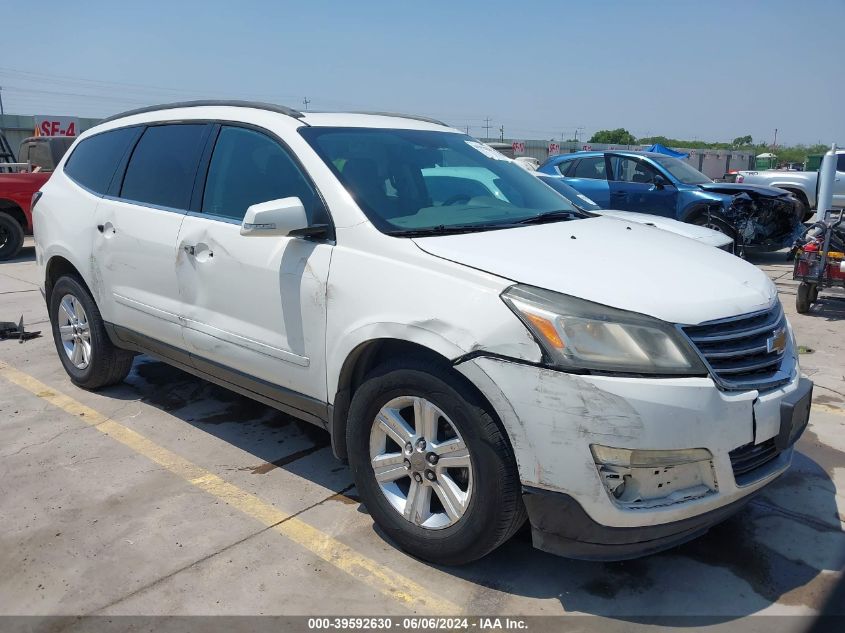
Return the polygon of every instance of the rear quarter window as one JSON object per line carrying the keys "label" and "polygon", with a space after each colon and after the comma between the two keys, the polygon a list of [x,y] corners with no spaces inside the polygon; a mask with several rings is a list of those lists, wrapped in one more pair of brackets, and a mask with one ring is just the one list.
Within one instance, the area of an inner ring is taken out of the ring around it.
{"label": "rear quarter window", "polygon": [[81,141],[76,147],[64,166],[64,173],[79,184],[101,195],[105,194],[117,167],[138,132],[137,128],[122,128],[95,135]]}
{"label": "rear quarter window", "polygon": [[557,170],[561,175],[566,176],[571,172],[573,167],[577,161],[575,160],[567,160],[560,162],[557,166]]}

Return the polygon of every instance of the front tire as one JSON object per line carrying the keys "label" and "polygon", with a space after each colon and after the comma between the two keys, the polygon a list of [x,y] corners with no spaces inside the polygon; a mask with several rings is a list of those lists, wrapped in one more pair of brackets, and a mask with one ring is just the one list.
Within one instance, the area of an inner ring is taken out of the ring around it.
{"label": "front tire", "polygon": [[109,339],[99,310],[86,287],[75,276],[63,276],[54,284],[49,301],[49,313],[54,340],[59,357],[69,377],[74,384],[85,389],[94,390],[121,382],[128,374],[131,369],[134,353],[114,347]]}
{"label": "front tire", "polygon": [[355,392],[350,407],[347,438],[350,465],[361,499],[378,525],[406,552],[435,564],[460,565],[481,558],[511,537],[526,519],[515,458],[505,436],[486,404],[459,374],[447,366],[428,361],[407,360],[385,364],[375,369]]}
{"label": "front tire", "polygon": [[714,212],[700,214],[690,221],[693,224],[717,231],[731,238],[736,242],[738,237],[737,231],[731,224],[721,213]]}
{"label": "front tire", "polygon": [[8,214],[0,212],[0,261],[11,259],[15,257],[20,251],[23,245],[24,239],[24,233],[23,229],[17,220]]}

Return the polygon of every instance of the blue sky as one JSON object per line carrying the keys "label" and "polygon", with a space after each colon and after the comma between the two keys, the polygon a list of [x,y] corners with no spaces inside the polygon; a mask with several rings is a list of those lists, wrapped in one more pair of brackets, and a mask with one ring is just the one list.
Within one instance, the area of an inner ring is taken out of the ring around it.
{"label": "blue sky", "polygon": [[95,2],[71,3],[42,0],[35,5],[11,1],[0,8],[5,43],[0,63],[0,84],[6,113],[100,116],[144,104],[195,98],[239,98],[268,100],[301,108],[306,95],[312,109],[369,109],[403,111],[439,117],[480,137],[486,116],[510,138],[570,138],[579,126],[587,136],[597,129],[624,127],[637,134],[725,141],[746,134],[770,142],[777,127],[779,143],[845,142],[845,79],[842,28],[845,23],[845,0],[674,0],[569,0],[541,1],[311,2],[188,2],[148,0],[144,3]]}

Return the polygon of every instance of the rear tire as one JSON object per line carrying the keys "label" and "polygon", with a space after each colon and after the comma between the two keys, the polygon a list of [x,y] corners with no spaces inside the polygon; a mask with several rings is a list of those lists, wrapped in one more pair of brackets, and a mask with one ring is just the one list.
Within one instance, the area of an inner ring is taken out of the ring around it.
{"label": "rear tire", "polygon": [[[809,310],[812,302],[811,297],[813,293],[813,287],[816,284],[811,284],[807,282],[801,282],[798,287],[796,297],[796,311],[800,314],[806,314]],[[816,297],[818,292],[816,288]]]}
{"label": "rear tire", "polygon": [[24,237],[24,230],[15,218],[5,213],[0,212],[0,261],[11,259],[15,257],[20,251],[23,245]]}
{"label": "rear tire", "polygon": [[[349,461],[360,496],[376,523],[406,552],[436,564],[459,565],[481,558],[511,537],[525,521],[526,515],[521,496],[521,487],[515,459],[504,432],[498,425],[488,406],[463,378],[449,367],[432,361],[408,359],[382,365],[373,370],[355,393],[350,407],[347,437]],[[462,466],[429,465],[433,452],[443,462],[461,459]],[[377,419],[394,419],[392,429],[401,427],[401,434],[384,433],[385,428]],[[462,443],[460,452],[449,453],[442,447],[451,441]],[[390,475],[378,461],[397,463]],[[433,437],[424,430],[427,419],[435,420],[428,427],[435,429]],[[418,494],[424,499],[419,504],[413,503]],[[376,479],[375,468],[379,468],[380,478]]]}
{"label": "rear tire", "polygon": [[129,374],[135,354],[114,346],[106,333],[104,323],[97,306],[84,284],[74,276],[63,276],[54,284],[49,299],[49,313],[54,340],[59,357],[69,377],[74,384],[85,389],[94,390],[121,382]]}

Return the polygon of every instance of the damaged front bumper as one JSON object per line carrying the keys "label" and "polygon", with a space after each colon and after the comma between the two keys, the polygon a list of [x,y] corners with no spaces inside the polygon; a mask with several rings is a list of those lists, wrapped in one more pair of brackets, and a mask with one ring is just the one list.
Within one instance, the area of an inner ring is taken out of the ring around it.
{"label": "damaged front bumper", "polygon": [[[482,390],[496,409],[508,433],[517,460],[536,548],[569,557],[608,560],[630,558],[665,549],[694,538],[741,508],[756,493],[783,473],[791,462],[792,446],[803,428],[784,439],[785,409],[797,420],[808,412],[811,383],[798,377],[797,367],[789,383],[768,391],[729,392],[718,389],[709,377],[653,378],[576,375],[496,358],[477,358],[456,366]],[[793,413],[798,402],[808,410]]]}
{"label": "damaged front bumper", "polygon": [[663,524],[634,527],[619,527],[603,525],[593,520],[573,497],[567,494],[526,487],[523,496],[531,525],[533,544],[537,549],[569,558],[600,561],[615,561],[636,558],[655,553],[677,546],[703,535],[711,527],[723,521],[742,509],[754,495],[749,495],[728,504],[689,518]]}
{"label": "damaged front bumper", "polygon": [[804,214],[804,207],[794,196],[786,194],[780,197],[770,197],[760,196],[749,193],[741,193],[734,196],[730,204],[725,211],[725,215],[737,232],[737,244],[747,251],[768,252],[791,246],[804,230],[802,222]]}

